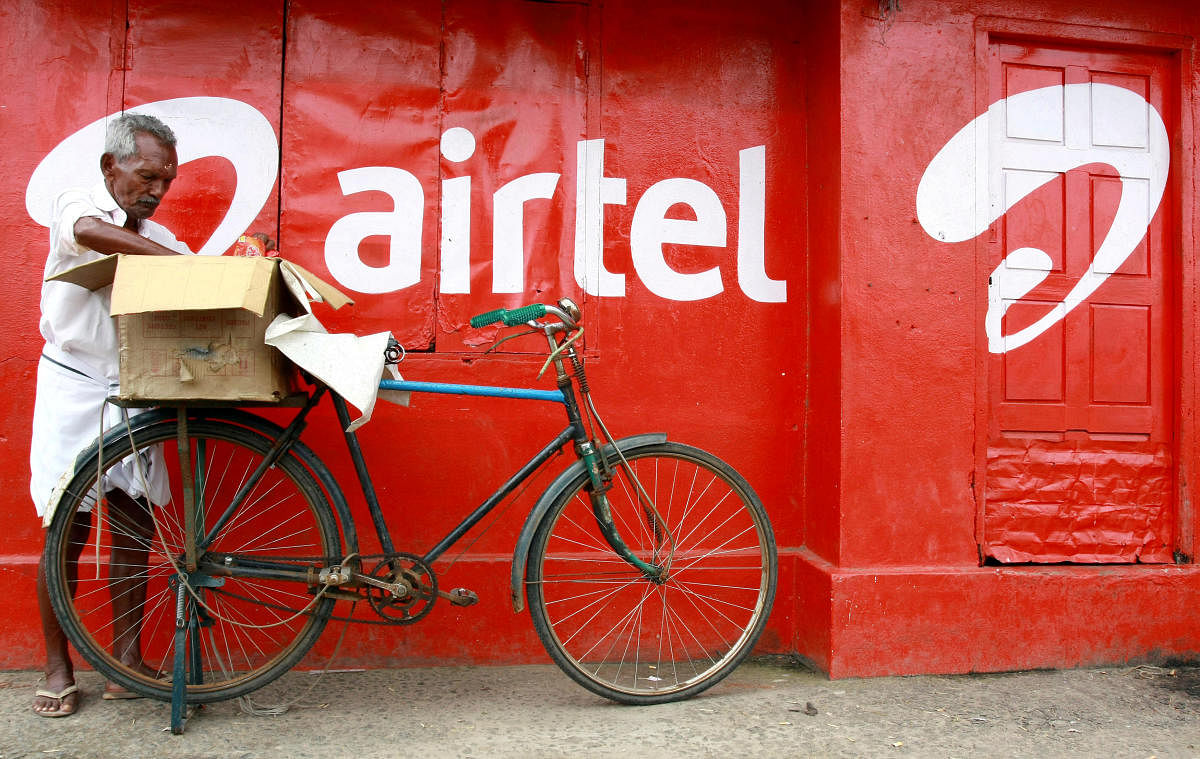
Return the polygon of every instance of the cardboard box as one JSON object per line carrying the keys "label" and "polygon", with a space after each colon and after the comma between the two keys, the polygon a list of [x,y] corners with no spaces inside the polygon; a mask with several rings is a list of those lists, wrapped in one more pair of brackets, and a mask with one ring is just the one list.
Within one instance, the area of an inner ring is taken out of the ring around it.
{"label": "cardboard box", "polygon": [[290,392],[294,369],[278,350],[263,343],[265,329],[279,313],[298,315],[307,311],[307,298],[302,287],[285,286],[281,264],[335,307],[350,301],[336,289],[295,265],[272,257],[142,256],[118,254],[68,270],[51,279],[72,282],[93,290],[112,284],[111,314],[116,317],[120,348],[120,399],[142,401],[278,401]]}

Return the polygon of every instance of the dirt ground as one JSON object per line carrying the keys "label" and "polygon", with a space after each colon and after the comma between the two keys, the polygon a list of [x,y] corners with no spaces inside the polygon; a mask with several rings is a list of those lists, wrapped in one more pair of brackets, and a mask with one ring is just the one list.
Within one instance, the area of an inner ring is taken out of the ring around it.
{"label": "dirt ground", "polygon": [[145,700],[105,702],[98,697],[104,682],[93,673],[82,673],[83,707],[71,718],[51,720],[36,716],[29,710],[38,672],[0,672],[0,759],[181,757],[204,759],[443,757],[948,757],[1117,757],[1170,759],[1200,757],[1200,667],[1127,667],[960,676],[917,676],[833,681],[790,662],[760,661],[747,664],[709,692],[687,702],[650,707],[628,707],[609,703],[576,686],[552,666],[436,668],[290,674],[255,695],[259,705],[299,702],[279,716],[250,716],[231,701],[208,707],[192,716],[182,737],[169,733],[169,705]]}

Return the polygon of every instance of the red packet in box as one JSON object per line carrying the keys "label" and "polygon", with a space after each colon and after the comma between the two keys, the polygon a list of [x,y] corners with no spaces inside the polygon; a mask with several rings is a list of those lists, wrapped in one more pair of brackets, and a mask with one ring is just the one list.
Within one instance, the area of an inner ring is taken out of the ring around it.
{"label": "red packet in box", "polygon": [[256,236],[248,235],[241,235],[231,250],[231,255],[249,257],[278,257],[279,253],[276,249],[267,250],[266,245],[263,240]]}

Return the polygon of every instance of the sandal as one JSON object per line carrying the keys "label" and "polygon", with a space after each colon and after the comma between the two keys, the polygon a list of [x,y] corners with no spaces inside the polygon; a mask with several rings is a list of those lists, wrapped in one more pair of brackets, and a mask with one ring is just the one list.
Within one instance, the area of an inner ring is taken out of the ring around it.
{"label": "sandal", "polygon": [[35,696],[57,700],[58,708],[46,710],[33,709],[34,713],[42,717],[55,718],[70,716],[75,713],[78,705],[78,698],[74,706],[68,706],[65,699],[70,695],[78,693],[78,688],[76,684],[71,684],[57,693],[43,688],[35,690]]}

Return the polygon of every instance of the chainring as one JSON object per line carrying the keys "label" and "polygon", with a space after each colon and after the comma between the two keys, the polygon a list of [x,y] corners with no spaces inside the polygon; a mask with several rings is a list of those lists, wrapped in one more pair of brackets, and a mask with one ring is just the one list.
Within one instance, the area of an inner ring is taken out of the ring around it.
{"label": "chainring", "polygon": [[433,572],[418,556],[404,553],[395,553],[376,564],[370,573],[371,577],[393,584],[403,582],[408,591],[399,596],[385,589],[369,585],[365,588],[368,601],[376,613],[390,624],[402,625],[415,623],[426,616],[432,609],[437,596],[437,580]]}

